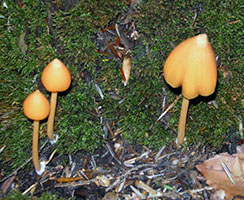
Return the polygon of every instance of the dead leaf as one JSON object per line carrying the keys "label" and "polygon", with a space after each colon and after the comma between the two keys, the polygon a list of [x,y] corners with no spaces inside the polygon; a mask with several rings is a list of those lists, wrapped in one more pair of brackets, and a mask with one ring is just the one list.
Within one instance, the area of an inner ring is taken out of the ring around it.
{"label": "dead leaf", "polygon": [[117,37],[115,44],[115,46],[119,46],[120,42],[120,37]]}
{"label": "dead leaf", "polygon": [[130,76],[131,66],[131,57],[129,56],[125,56],[123,60],[122,70],[121,75],[122,73],[122,80],[124,84],[124,86],[126,86],[128,82]]}
{"label": "dead leaf", "polygon": [[108,186],[110,185],[110,181],[109,178],[104,175],[98,175],[96,178],[95,182],[97,186],[109,187]]}
{"label": "dead leaf", "polygon": [[22,33],[19,37],[18,43],[18,47],[19,47],[23,55],[26,55],[27,47],[27,45],[25,43],[25,38],[26,32]]}
{"label": "dead leaf", "polygon": [[113,200],[118,199],[118,194],[117,194],[113,192],[110,192],[106,193],[104,197],[103,196],[102,200]]}
{"label": "dead leaf", "polygon": [[121,56],[119,51],[115,51],[117,50],[115,49],[113,44],[109,44],[108,47],[113,54],[114,54],[116,58],[121,59]]}
{"label": "dead leaf", "polygon": [[4,182],[1,186],[1,190],[3,194],[7,194],[6,193],[14,180],[16,176],[14,176],[16,175],[12,176],[6,180]]}
{"label": "dead leaf", "polygon": [[130,7],[133,9],[135,9],[135,6],[142,1],[140,0],[130,0]]}
{"label": "dead leaf", "polygon": [[[225,192],[225,198],[227,199],[231,199],[235,196],[239,195],[244,196],[244,177],[243,179],[244,173],[244,146],[242,145],[237,147],[237,154],[230,155],[227,153],[222,153],[211,158],[207,160],[202,164],[201,165],[197,165],[196,167],[204,176],[207,180],[207,184],[218,190],[224,190]],[[223,165],[225,165],[230,173],[231,177],[228,176],[226,170],[224,170]]]}
{"label": "dead leaf", "polygon": [[102,34],[103,33],[109,30],[115,30],[115,25],[114,24],[112,25],[107,27],[102,30]]}
{"label": "dead leaf", "polygon": [[19,8],[23,8],[27,5],[21,3],[21,1],[17,0],[17,5],[18,3]]}
{"label": "dead leaf", "polygon": [[149,196],[153,196],[157,194],[157,191],[153,189],[153,188],[146,184],[142,181],[136,181],[135,185],[139,188],[140,188],[147,192],[148,194],[149,192]]}
{"label": "dead leaf", "polygon": [[95,51],[104,56],[108,56],[108,53],[103,51],[101,51],[97,49]]}
{"label": "dead leaf", "polygon": [[216,191],[212,194],[211,195],[210,199],[213,200],[224,200],[225,196],[225,192],[222,190],[218,190]]}

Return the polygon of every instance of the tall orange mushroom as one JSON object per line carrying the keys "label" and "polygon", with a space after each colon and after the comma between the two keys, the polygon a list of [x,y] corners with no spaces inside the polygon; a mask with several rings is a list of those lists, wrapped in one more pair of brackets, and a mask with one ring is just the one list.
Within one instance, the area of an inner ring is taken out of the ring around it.
{"label": "tall orange mushroom", "polygon": [[45,171],[45,163],[43,162],[39,163],[38,150],[38,139],[39,125],[39,121],[45,119],[49,114],[49,103],[45,96],[38,90],[36,90],[36,91],[30,94],[25,100],[23,104],[23,106],[24,114],[30,119],[34,120],[33,136],[32,149],[32,157],[34,166],[37,174],[40,175]]}
{"label": "tall orange mushroom", "polygon": [[217,81],[217,67],[215,55],[211,46],[209,42],[206,34],[201,34],[194,37],[187,39],[179,44],[169,55],[165,63],[164,68],[164,76],[167,83],[171,86],[175,88],[182,86],[183,99],[178,130],[178,144],[182,145],[184,141],[185,127],[187,112],[189,104],[189,100],[194,98],[198,96],[198,95],[205,96],[211,95],[215,90]]}
{"label": "tall orange mushroom", "polygon": [[57,98],[57,94],[58,92],[62,92],[68,89],[71,83],[71,76],[69,71],[65,66],[60,60],[56,58],[45,67],[42,73],[41,79],[44,86],[49,92],[51,92],[50,114],[48,119],[47,132],[48,136],[51,141],[54,141],[55,139],[53,132],[53,128],[55,112],[56,108]]}

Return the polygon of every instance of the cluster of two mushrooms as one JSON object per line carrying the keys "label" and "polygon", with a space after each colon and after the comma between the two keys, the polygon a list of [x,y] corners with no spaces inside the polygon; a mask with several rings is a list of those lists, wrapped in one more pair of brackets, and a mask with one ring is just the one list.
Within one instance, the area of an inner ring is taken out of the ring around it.
{"label": "cluster of two mushrooms", "polygon": [[201,34],[194,37],[188,39],[179,44],[170,54],[166,60],[164,67],[164,76],[167,83],[172,87],[176,88],[181,86],[182,90],[183,98],[179,123],[178,132],[178,136],[177,141],[178,145],[182,145],[184,143],[185,127],[187,112],[189,104],[189,100],[195,98],[200,95],[203,96],[208,96],[212,94],[215,90],[216,85],[217,81],[217,67],[215,55],[211,46],[209,42],[206,34]]}
{"label": "cluster of two mushrooms", "polygon": [[47,134],[51,142],[52,143],[56,141],[58,137],[53,134],[53,128],[55,112],[56,108],[57,96],[57,92],[61,92],[66,90],[69,88],[71,81],[71,76],[69,71],[61,61],[55,58],[52,62],[47,65],[43,71],[41,79],[44,86],[51,94],[51,101],[50,106],[46,97],[38,90],[30,94],[24,101],[23,106],[24,114],[30,119],[34,121],[33,133],[32,152],[32,157],[34,166],[37,174],[40,175],[45,171],[45,162],[39,162],[38,151],[38,143],[39,121],[45,119],[49,114],[47,129]]}

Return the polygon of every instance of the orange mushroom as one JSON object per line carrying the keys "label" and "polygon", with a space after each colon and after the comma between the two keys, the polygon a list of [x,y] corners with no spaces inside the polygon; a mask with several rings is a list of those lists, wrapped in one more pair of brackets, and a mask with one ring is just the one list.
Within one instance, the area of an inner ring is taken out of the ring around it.
{"label": "orange mushroom", "polygon": [[211,46],[209,42],[206,34],[201,34],[194,37],[188,39],[182,42],[171,52],[166,61],[164,67],[164,76],[167,83],[171,86],[175,88],[182,86],[183,99],[178,130],[178,144],[182,145],[184,141],[185,127],[187,112],[189,104],[189,100],[194,98],[199,95],[204,96],[208,96],[212,94],[215,90],[217,81],[217,67],[215,55]]}
{"label": "orange mushroom", "polygon": [[34,120],[33,136],[32,149],[32,157],[34,166],[37,174],[40,175],[45,171],[45,163],[43,162],[39,163],[38,150],[38,139],[39,125],[39,121],[45,119],[49,114],[49,103],[45,96],[38,90],[36,90],[36,91],[30,94],[25,100],[23,104],[23,106],[24,114],[30,119]]}
{"label": "orange mushroom", "polygon": [[49,92],[51,92],[50,114],[48,120],[47,128],[47,132],[48,136],[51,141],[55,141],[55,138],[53,132],[53,128],[55,112],[56,108],[57,98],[57,92],[62,92],[68,89],[71,83],[71,76],[69,71],[62,62],[58,59],[55,59],[47,65],[44,69],[42,73],[41,79],[44,86]]}

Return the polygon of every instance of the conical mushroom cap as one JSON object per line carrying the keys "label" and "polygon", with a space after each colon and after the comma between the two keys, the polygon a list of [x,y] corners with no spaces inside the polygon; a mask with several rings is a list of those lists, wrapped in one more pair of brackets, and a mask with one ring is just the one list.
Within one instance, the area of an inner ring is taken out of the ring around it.
{"label": "conical mushroom cap", "polygon": [[170,85],[175,88],[182,86],[182,93],[187,99],[192,99],[198,96],[198,95],[207,96],[211,94],[215,91],[217,80],[217,68],[215,55],[209,42],[206,34],[200,34],[200,35],[190,38],[186,40],[181,43],[171,52],[166,61],[164,67],[164,75],[166,82]]}
{"label": "conical mushroom cap", "polygon": [[30,94],[25,100],[23,104],[23,107],[24,113],[28,118],[33,120],[38,121],[45,119],[49,114],[49,109],[50,111],[49,104],[49,103],[46,97],[38,90],[36,90],[36,91]]}
{"label": "conical mushroom cap", "polygon": [[62,62],[59,59],[55,59],[45,67],[42,73],[41,79],[44,86],[49,92],[60,92],[64,91],[68,89],[71,83],[71,76],[69,71]]}

